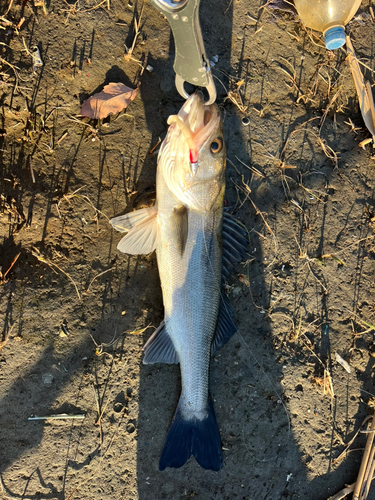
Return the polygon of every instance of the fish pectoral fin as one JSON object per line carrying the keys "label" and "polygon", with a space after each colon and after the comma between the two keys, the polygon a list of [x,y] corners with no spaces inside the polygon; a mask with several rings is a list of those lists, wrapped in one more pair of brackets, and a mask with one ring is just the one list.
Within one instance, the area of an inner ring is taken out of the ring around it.
{"label": "fish pectoral fin", "polygon": [[163,320],[157,329],[152,335],[143,347],[144,354],[143,363],[146,364],[163,363],[170,364],[178,364],[179,362],[178,356],[165,326],[165,321]]}
{"label": "fish pectoral fin", "polygon": [[183,256],[187,240],[188,234],[188,209],[184,205],[173,208],[172,222],[172,226],[176,235],[174,239],[176,243],[177,249],[181,256]]}
{"label": "fish pectoral fin", "polygon": [[[139,211],[148,210],[148,214],[142,217],[134,226],[129,229],[127,234],[120,241],[117,247],[121,252],[134,255],[143,254],[148,254],[155,250],[157,242],[158,228],[157,209],[143,209]],[[126,221],[125,223],[128,227],[130,223],[134,223],[134,218],[133,221]],[[111,224],[118,230],[118,224]]]}
{"label": "fish pectoral fin", "polygon": [[157,214],[157,210],[155,206],[133,211],[121,216],[115,217],[110,220],[110,224],[111,224],[113,228],[120,232],[127,232],[138,224],[145,221],[147,219],[153,218]]}
{"label": "fish pectoral fin", "polygon": [[223,216],[222,241],[223,245],[222,276],[225,281],[230,275],[235,265],[241,261],[245,253],[249,243],[247,231],[241,227],[234,217],[228,213],[224,211]]}
{"label": "fish pectoral fin", "polygon": [[213,356],[219,348],[226,344],[233,335],[237,330],[236,326],[233,320],[233,316],[234,312],[233,308],[225,294],[222,290],[222,297],[218,319],[215,333],[214,334],[211,346],[211,355]]}

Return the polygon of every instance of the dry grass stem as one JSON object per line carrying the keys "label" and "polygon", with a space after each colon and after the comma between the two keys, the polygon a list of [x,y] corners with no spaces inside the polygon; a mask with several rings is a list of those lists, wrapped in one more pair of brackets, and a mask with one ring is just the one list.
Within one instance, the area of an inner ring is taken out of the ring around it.
{"label": "dry grass stem", "polygon": [[339,168],[338,167],[338,155],[331,147],[327,145],[325,140],[318,136],[318,141],[321,146],[324,153],[328,158],[332,160],[332,161],[335,165],[335,169]]}
{"label": "dry grass stem", "polygon": [[159,136],[158,141],[150,150],[149,153],[150,154],[152,155],[161,142],[161,138]]}
{"label": "dry grass stem", "polygon": [[21,254],[21,252],[19,252],[15,257],[7,270],[3,275],[0,268],[0,285],[6,283],[6,277],[9,272],[12,268],[18,259]]}
{"label": "dry grass stem", "polygon": [[260,215],[262,219],[264,224],[271,235],[273,239],[274,243],[274,248],[275,254],[274,258],[270,261],[267,267],[269,267],[273,264],[276,259],[276,258],[278,251],[278,246],[276,237],[262,213],[258,208],[253,201],[249,195],[249,200],[254,208],[256,212],[256,215]]}
{"label": "dry grass stem", "polygon": [[239,176],[240,175],[242,174],[240,172],[232,160],[230,160],[227,156],[227,162],[228,162],[233,166]]}
{"label": "dry grass stem", "polygon": [[95,280],[101,276],[102,276],[107,273],[114,270],[115,268],[116,267],[111,267],[111,268],[104,271],[96,275],[89,284],[87,288],[84,292],[84,294],[87,294],[91,286]]}
{"label": "dry grass stem", "polygon": [[248,108],[249,107],[244,105],[243,98],[241,94],[241,88],[245,83],[244,79],[238,80],[240,81],[235,81],[235,79],[229,75],[226,75],[229,77],[231,86],[232,86],[233,90],[227,91],[227,95],[224,99],[224,101],[229,100],[238,108],[241,113],[245,113]]}
{"label": "dry grass stem", "polygon": [[97,393],[95,389],[95,386],[93,384],[93,389],[96,403],[97,405],[97,409],[98,417],[94,425],[100,427],[100,444],[102,447],[103,441],[103,436],[101,426],[102,422],[102,418],[106,409],[108,402],[103,406],[101,405],[100,401],[100,397]]}
{"label": "dry grass stem", "polygon": [[15,323],[13,323],[13,324],[9,329],[8,327],[7,331],[6,331],[2,341],[0,343],[0,350],[5,346],[9,339],[11,333],[14,327]]}
{"label": "dry grass stem", "polygon": [[95,352],[96,356],[100,357],[104,354],[107,354],[113,361],[113,356],[105,351],[104,350],[105,347],[110,347],[116,344],[118,338],[115,333],[112,339],[109,343],[104,343],[98,344],[95,340],[91,334],[89,334],[96,348]]}
{"label": "dry grass stem", "polygon": [[[358,435],[361,431],[362,428],[365,424],[367,422],[373,417],[371,416],[367,416],[364,420],[361,425],[352,438],[346,445],[344,450],[341,452],[339,456],[332,461],[332,464],[335,464],[339,462],[349,450],[350,447],[353,443]],[[354,490],[354,486],[353,488],[352,492]]]}
{"label": "dry grass stem", "polygon": [[76,291],[79,300],[81,300],[81,296],[79,292],[78,288],[75,282],[71,276],[63,270],[56,264],[43,257],[39,250],[37,248],[33,247],[32,255],[38,259],[41,262],[47,265],[52,269],[55,274],[59,274],[53,269],[55,268],[57,269],[69,279],[73,285]]}
{"label": "dry grass stem", "polygon": [[370,430],[374,432],[369,432],[367,439],[360,468],[354,490],[353,495],[353,500],[366,500],[367,498],[371,482],[373,477],[374,467],[374,459],[375,449],[373,443],[375,435],[375,419],[372,415]]}
{"label": "dry grass stem", "polygon": [[344,308],[348,310],[352,319],[352,321],[354,321],[358,324],[363,327],[367,327],[367,330],[364,331],[359,333],[356,333],[355,336],[357,336],[365,334],[375,330],[375,325],[370,323],[363,320],[358,315],[346,308]]}
{"label": "dry grass stem", "polygon": [[102,212],[97,208],[94,205],[91,201],[89,197],[85,195],[78,195],[77,193],[81,190],[87,186],[82,186],[75,191],[71,194],[64,195],[59,201],[57,205],[58,209],[60,208],[60,204],[63,200],[69,202],[72,198],[77,198],[83,201],[87,204],[94,209],[96,216],[96,221],[98,220],[97,215],[99,214],[103,216],[109,221],[109,218]]}
{"label": "dry grass stem", "polygon": [[132,335],[142,335],[147,329],[151,327],[154,328],[151,323],[149,325],[145,327],[138,330],[130,331],[126,331],[125,333]]}
{"label": "dry grass stem", "polygon": [[267,229],[272,236],[273,234],[273,232],[263,215],[264,214],[260,211],[250,197],[249,199],[254,208],[256,212],[256,215],[260,215]]}
{"label": "dry grass stem", "polygon": [[295,236],[295,240],[299,249],[299,257],[306,260],[306,263],[311,273],[322,288],[325,294],[329,293],[328,292],[327,288],[325,286],[313,270],[311,266],[311,262],[315,261],[320,259],[313,259],[309,257],[306,250],[302,251],[301,247],[298,242],[298,241]]}
{"label": "dry grass stem", "polygon": [[126,54],[124,55],[125,60],[132,60],[138,63],[143,67],[140,61],[132,57],[133,51],[134,51],[138,36],[140,35],[141,31],[141,20],[143,12],[144,6],[143,4],[141,10],[141,11],[138,17],[136,12],[135,11],[134,18],[134,30],[135,32],[132,44],[130,48],[129,48],[125,45]]}
{"label": "dry grass stem", "polygon": [[319,119],[319,117],[313,117],[304,122],[291,132],[288,136],[286,140],[282,151],[280,155],[280,161],[283,162],[285,156],[286,150],[290,140],[295,133],[302,131],[304,131],[304,127],[310,122]]}
{"label": "dry grass stem", "polygon": [[350,244],[346,247],[330,254],[324,255],[322,255],[322,258],[327,257],[332,257],[337,255],[343,252],[347,251],[347,250],[355,245],[357,245],[362,242],[367,240],[374,239],[375,237],[375,235],[373,235],[363,238],[360,239]]}
{"label": "dry grass stem", "polygon": [[238,161],[244,166],[251,171],[256,175],[264,179],[265,177],[261,172],[254,167],[251,167],[247,165],[236,156],[235,156]]}
{"label": "dry grass stem", "polygon": [[[329,103],[321,119],[320,126],[321,127],[322,127],[324,123],[329,111],[339,96],[341,91],[339,89],[332,98]],[[328,91],[329,93],[329,90]]]}
{"label": "dry grass stem", "polygon": [[303,93],[299,87],[296,80],[296,71],[294,66],[286,59],[282,57],[281,57],[287,66],[288,65],[290,69],[291,67],[291,72],[287,71],[286,69],[280,66],[276,66],[277,69],[281,71],[288,76],[291,82],[291,85],[287,85],[288,88],[295,88],[297,92],[297,102],[298,104],[301,99],[305,105],[306,104],[310,101],[312,101],[313,100],[309,97],[303,94]]}

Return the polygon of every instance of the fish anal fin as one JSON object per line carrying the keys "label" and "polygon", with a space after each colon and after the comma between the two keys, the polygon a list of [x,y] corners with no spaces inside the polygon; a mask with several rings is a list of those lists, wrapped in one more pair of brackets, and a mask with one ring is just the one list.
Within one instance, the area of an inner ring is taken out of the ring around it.
{"label": "fish anal fin", "polygon": [[207,415],[204,419],[193,418],[188,420],[184,417],[182,409],[183,402],[181,397],[167,435],[159,464],[159,470],[163,470],[167,467],[179,468],[184,465],[190,456],[194,456],[198,463],[202,468],[217,471],[221,469],[223,465],[223,456],[220,435],[214,412],[213,406],[211,398],[209,398],[207,408]]}
{"label": "fish anal fin", "polygon": [[211,355],[213,356],[218,349],[225,345],[237,330],[236,326],[233,320],[233,316],[234,312],[233,308],[228,299],[222,290],[222,298],[219,313],[216,329],[213,338],[211,346]]}
{"label": "fish anal fin", "polygon": [[143,363],[146,364],[162,363],[171,364],[178,364],[179,360],[171,339],[165,326],[165,322],[163,320],[159,326],[146,343],[143,348],[144,354]]}
{"label": "fish anal fin", "polygon": [[175,238],[177,249],[181,256],[183,256],[187,240],[188,232],[188,209],[183,205],[173,209],[173,226],[175,233]]}

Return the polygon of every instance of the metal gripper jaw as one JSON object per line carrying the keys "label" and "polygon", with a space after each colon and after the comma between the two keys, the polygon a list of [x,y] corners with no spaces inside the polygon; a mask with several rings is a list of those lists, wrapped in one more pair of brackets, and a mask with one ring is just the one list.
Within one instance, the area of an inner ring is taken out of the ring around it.
{"label": "metal gripper jaw", "polygon": [[168,0],[151,0],[151,3],[167,18],[172,30],[175,42],[176,53],[175,57],[174,68],[176,75],[176,87],[181,96],[187,99],[189,96],[184,87],[185,82],[198,86],[205,87],[209,95],[209,98],[206,104],[211,104],[215,102],[216,98],[216,89],[212,76],[210,64],[206,56],[199,20],[199,8],[200,0],[182,0],[178,1]]}

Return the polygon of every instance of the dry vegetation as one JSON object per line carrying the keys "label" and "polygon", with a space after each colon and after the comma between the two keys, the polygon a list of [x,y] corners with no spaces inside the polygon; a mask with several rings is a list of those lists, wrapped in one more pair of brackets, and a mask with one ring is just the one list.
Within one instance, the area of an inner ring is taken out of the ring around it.
{"label": "dry vegetation", "polygon": [[[156,151],[166,132],[166,118],[182,105],[174,88],[168,26],[149,4],[139,5],[118,0],[62,2],[13,0],[0,7],[0,293],[1,299],[0,354],[3,449],[0,453],[1,490],[3,499],[153,498],[201,497],[206,498],[292,498],[311,499],[375,498],[370,486],[374,474],[373,385],[375,314],[374,290],[375,226],[373,130],[359,113],[375,118],[369,95],[375,78],[371,42],[374,27],[371,6],[367,1],[348,28],[357,56],[325,51],[320,35],[301,26],[291,12],[276,10],[281,2],[218,2],[217,14],[222,40],[211,27],[210,6],[202,0],[202,20],[209,55],[219,54],[213,68],[227,139],[227,206],[249,231],[249,255],[226,286],[239,328],[237,336],[214,358],[212,370],[212,391],[222,434],[226,465],[220,475],[206,475],[192,462],[179,471],[157,472],[158,457],[177,395],[177,374],[169,367],[146,368],[141,365],[141,348],[163,316],[155,257],[120,257],[107,219],[150,201],[155,187]],[[81,103],[113,81],[137,90],[137,97],[126,110],[98,120],[80,116]],[[353,60],[363,98],[358,99],[352,77]],[[32,414],[49,420],[26,421]],[[65,413],[69,420],[50,418]]]}

